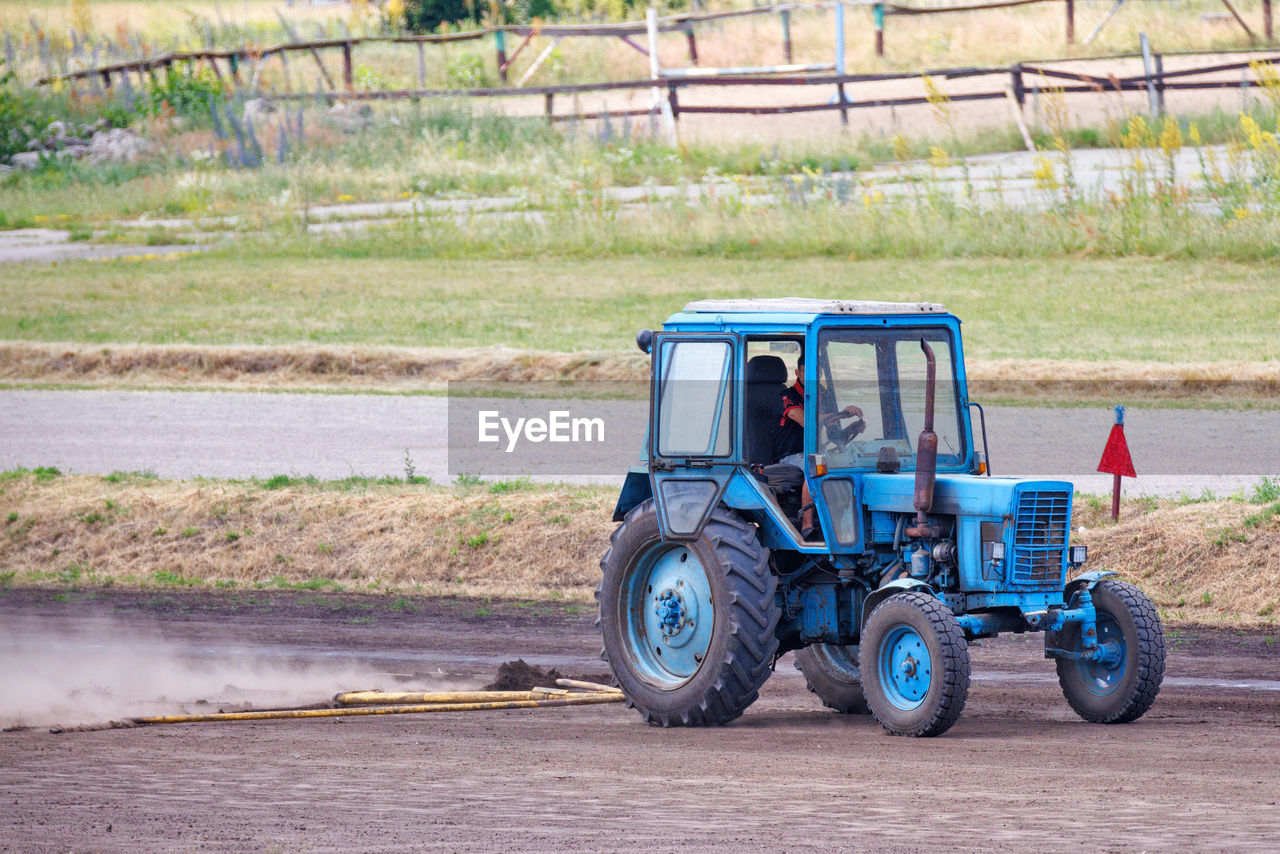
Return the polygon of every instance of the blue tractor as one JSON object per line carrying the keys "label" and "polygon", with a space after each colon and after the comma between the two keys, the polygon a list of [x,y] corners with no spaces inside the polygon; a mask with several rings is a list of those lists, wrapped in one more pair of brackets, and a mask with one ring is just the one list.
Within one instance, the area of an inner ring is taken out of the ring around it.
{"label": "blue tractor", "polygon": [[[964,707],[970,683],[969,641],[1008,632],[1042,631],[1066,699],[1081,718],[1098,723],[1132,722],[1149,710],[1163,680],[1164,642],[1158,613],[1142,591],[1102,570],[1068,575],[1086,562],[1086,548],[1068,543],[1074,490],[1069,482],[990,477],[983,411],[968,399],[959,320],[938,305],[799,299],[698,300],[670,318],[661,332],[640,331],[636,342],[652,359],[649,429],[642,464],[629,469],[613,518],[620,523],[602,560],[599,626],[617,684],[646,721],[663,726],[722,725],[744,713],[781,656],[790,650],[812,693],[840,714],[872,714],[892,735],[935,736],[952,727]],[[975,448],[972,414],[976,413],[983,445]]]}

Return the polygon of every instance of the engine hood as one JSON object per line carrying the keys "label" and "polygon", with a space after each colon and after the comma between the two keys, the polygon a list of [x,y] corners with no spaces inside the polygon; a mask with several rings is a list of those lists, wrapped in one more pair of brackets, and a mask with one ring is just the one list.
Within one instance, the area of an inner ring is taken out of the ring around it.
{"label": "engine hood", "polygon": [[[1052,481],[1004,477],[946,474],[939,474],[936,479],[931,514],[993,517],[1002,517],[1013,513],[1016,494],[1028,490],[1073,492],[1074,486],[1069,481]],[[868,510],[914,513],[914,471],[896,474],[869,473],[863,476],[862,491],[863,502]]]}

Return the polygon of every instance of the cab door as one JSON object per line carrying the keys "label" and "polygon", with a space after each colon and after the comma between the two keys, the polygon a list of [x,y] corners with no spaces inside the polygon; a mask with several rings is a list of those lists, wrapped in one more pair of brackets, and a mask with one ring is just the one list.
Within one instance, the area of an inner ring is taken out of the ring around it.
{"label": "cab door", "polygon": [[740,427],[738,402],[739,344],[737,336],[718,333],[656,332],[651,353],[652,367],[648,461],[651,486],[663,540],[691,541],[699,536],[737,466]]}

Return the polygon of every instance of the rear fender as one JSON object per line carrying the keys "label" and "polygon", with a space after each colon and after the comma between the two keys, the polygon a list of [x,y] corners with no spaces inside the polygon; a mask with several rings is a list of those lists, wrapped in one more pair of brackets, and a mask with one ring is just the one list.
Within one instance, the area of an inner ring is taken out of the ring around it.
{"label": "rear fender", "polygon": [[629,469],[617,502],[612,519],[615,522],[621,522],[630,510],[652,497],[652,489],[647,466],[634,466]]}

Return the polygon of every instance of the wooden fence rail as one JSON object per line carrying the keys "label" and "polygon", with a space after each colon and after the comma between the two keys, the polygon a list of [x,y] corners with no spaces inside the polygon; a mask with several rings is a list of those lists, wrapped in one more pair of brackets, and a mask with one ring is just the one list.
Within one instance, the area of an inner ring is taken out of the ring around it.
{"label": "wooden fence rail", "polygon": [[[500,26],[439,35],[351,36],[226,49],[208,49],[165,53],[44,76],[35,81],[42,86],[59,80],[74,85],[82,80],[97,83],[108,89],[121,82],[129,86],[128,74],[136,74],[142,85],[158,71],[167,73],[178,63],[205,64],[224,83],[228,77],[237,87],[257,89],[261,65],[273,56],[281,62],[286,90],[292,89],[288,54],[309,53],[326,83],[335,89],[334,79],[320,52],[340,53],[342,87],[353,96],[367,97],[354,89],[353,51],[357,46],[382,43],[414,46],[417,51],[417,89],[426,90],[424,47],[493,38],[499,77],[505,85],[511,65],[535,37],[551,38],[553,45],[565,37],[615,37],[631,48],[647,56],[652,50],[632,39],[650,32],[645,20],[596,25],[529,24]],[[983,11],[1042,3],[1063,3],[1066,10],[1066,43],[1074,42],[1075,0],[1008,0],[933,7],[915,7],[873,0],[825,0],[815,3],[789,3],[713,13],[673,15],[656,20],[658,33],[684,33],[691,65],[699,65],[695,27],[717,21],[759,15],[779,15],[784,65],[776,67],[783,71],[792,71],[791,16],[794,12],[834,8],[838,22],[843,20],[845,7],[866,7],[871,11],[878,55],[883,55],[885,19],[894,16],[912,16]],[[1265,40],[1272,41],[1271,0],[1263,0]],[[843,71],[843,26],[837,36],[835,70]],[[537,58],[518,84],[525,82],[551,52],[550,47]],[[507,53],[507,37],[523,39],[511,54]],[[241,76],[244,68],[248,68],[248,84]],[[1254,33],[1240,20],[1252,39]]]}
{"label": "wooden fence rail", "polygon": [[[265,97],[279,101],[321,100],[326,102],[346,100],[377,101],[441,98],[513,98],[543,96],[543,118],[553,122],[576,121],[656,115],[663,106],[668,107],[674,121],[682,115],[777,115],[837,111],[847,125],[849,110],[920,105],[930,100],[925,96],[846,98],[844,86],[928,77],[942,81],[984,77],[1006,77],[1009,83],[988,91],[958,93],[947,96],[955,103],[1012,98],[1021,109],[1030,91],[1051,89],[1067,94],[1156,91],[1159,111],[1163,111],[1165,91],[1185,90],[1246,89],[1265,85],[1257,79],[1189,81],[1185,78],[1249,69],[1254,62],[1280,63],[1280,51],[1248,60],[1173,71],[1158,71],[1121,77],[1104,77],[1043,67],[1032,61],[1007,66],[951,68],[922,72],[805,75],[801,76],[770,75],[667,79],[659,82],[652,79],[517,88],[435,89],[277,94]],[[703,87],[733,88],[750,86],[835,87],[837,96],[820,101],[781,105],[692,105],[680,103],[679,90]],[[554,109],[555,96],[656,88],[665,92],[665,105],[653,102],[649,107],[557,113]],[[1182,54],[1156,55],[1158,68],[1163,57]]]}

